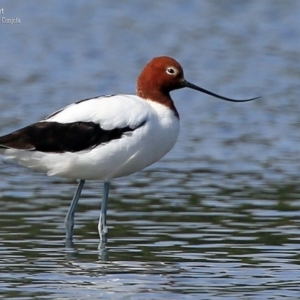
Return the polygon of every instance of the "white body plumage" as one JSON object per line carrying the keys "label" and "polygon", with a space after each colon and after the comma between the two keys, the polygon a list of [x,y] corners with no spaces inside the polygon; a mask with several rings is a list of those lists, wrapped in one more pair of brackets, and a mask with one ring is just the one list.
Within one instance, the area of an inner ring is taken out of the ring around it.
{"label": "white body plumage", "polygon": [[57,122],[61,123],[84,122],[92,122],[100,125],[102,129],[107,130],[128,126],[134,129],[133,131],[125,132],[122,137],[97,146],[93,148],[75,152],[56,153],[14,149],[1,149],[1,153],[22,165],[48,174],[67,178],[88,180],[99,179],[107,181],[113,178],[125,176],[141,170],[157,161],[173,148],[179,133],[179,120],[172,110],[162,104],[150,100],[146,100],[134,95],[114,95],[89,99],[72,104],[46,118],[43,122]]}

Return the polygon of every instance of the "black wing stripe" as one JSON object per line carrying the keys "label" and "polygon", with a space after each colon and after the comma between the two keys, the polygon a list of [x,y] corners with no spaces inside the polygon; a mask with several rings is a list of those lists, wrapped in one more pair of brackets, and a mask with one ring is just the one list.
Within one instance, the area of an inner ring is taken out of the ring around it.
{"label": "black wing stripe", "polygon": [[139,126],[132,128],[129,126],[107,130],[102,129],[99,124],[91,122],[57,123],[59,122],[38,122],[4,136],[0,137],[0,148],[11,148],[23,150],[31,150],[45,152],[54,152],[58,153],[67,152],[76,152],[92,148],[104,143],[107,143],[113,140],[121,138],[124,133],[131,132],[144,125],[147,121],[143,121]]}

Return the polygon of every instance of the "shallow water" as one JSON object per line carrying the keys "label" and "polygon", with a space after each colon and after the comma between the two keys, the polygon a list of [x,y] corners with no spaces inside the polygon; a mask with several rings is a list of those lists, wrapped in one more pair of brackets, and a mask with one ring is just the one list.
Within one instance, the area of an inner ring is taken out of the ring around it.
{"label": "shallow water", "polygon": [[75,217],[74,248],[65,248],[63,221],[76,187],[76,182],[38,174],[4,160],[0,161],[0,295],[5,299],[290,299],[299,297],[300,200],[299,173],[300,80],[299,63],[300,35],[299,2],[295,0],[283,1],[174,1],[152,2],[123,1],[117,4],[110,1],[93,2],[73,1],[50,2],[42,6],[35,0],[28,2],[1,0],[5,18],[19,17],[21,23],[12,25],[0,23],[0,134],[25,126],[74,101],[100,94],[134,93],[135,80],[144,64],[154,56],[165,54],[175,57],[183,66],[188,80],[212,91],[233,98],[264,96],[255,102],[239,104],[227,103],[190,90],[176,91],[172,93],[181,117],[181,132],[177,145],[164,159],[147,169],[131,176],[113,181],[110,196],[108,216],[109,238],[105,251],[98,250],[97,224],[101,202],[102,182],[87,182]]}

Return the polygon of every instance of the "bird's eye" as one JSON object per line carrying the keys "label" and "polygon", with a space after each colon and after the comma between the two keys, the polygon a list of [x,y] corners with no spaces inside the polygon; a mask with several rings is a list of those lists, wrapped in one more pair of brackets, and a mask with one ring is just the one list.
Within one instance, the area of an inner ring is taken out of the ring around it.
{"label": "bird's eye", "polygon": [[166,70],[166,73],[170,75],[175,75],[176,73],[176,69],[172,67],[168,67]]}

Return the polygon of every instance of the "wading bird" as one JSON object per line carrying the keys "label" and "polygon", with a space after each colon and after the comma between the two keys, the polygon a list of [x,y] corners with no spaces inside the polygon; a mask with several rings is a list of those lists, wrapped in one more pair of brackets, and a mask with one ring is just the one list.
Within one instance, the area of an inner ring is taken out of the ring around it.
{"label": "wading bird", "polygon": [[141,170],[159,160],[172,149],[178,137],[180,125],[178,112],[170,95],[171,91],[183,88],[189,88],[230,102],[244,102],[256,99],[235,100],[218,95],[195,85],[185,80],[183,70],[180,64],[172,58],[165,56],[153,58],[143,69],[137,80],[136,95],[128,95],[122,94],[96,97],[82,100],[57,111],[41,121],[0,137],[0,153],[22,165],[40,172],[44,172],[50,176],[59,176],[80,181],[65,219],[67,240],[72,240],[75,211],[85,180],[104,180],[104,189],[98,228],[100,240],[106,243],[107,235],[106,216],[110,182],[114,178],[126,176]]}

